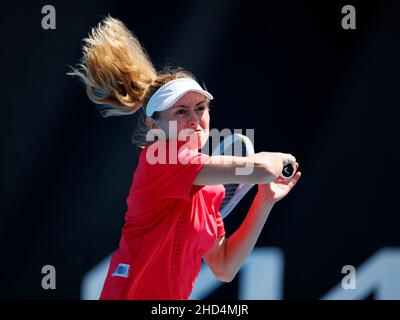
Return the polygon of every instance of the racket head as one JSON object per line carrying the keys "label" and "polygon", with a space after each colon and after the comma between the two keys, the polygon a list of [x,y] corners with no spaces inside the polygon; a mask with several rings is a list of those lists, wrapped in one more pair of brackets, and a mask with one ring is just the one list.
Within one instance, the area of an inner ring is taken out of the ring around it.
{"label": "racket head", "polygon": [[[254,149],[253,144],[250,139],[246,135],[235,133],[224,138],[214,150],[212,153],[212,156],[222,155],[239,156],[248,156],[254,154]],[[220,214],[223,219],[227,217],[237,205],[240,201],[254,185],[250,184],[224,184],[225,190],[225,196],[221,204],[220,209]]]}

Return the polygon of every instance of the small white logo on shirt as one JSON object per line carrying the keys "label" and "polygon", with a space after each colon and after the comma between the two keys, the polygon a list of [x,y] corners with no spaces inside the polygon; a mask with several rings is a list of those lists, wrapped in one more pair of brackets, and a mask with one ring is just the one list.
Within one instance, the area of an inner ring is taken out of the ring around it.
{"label": "small white logo on shirt", "polygon": [[117,267],[112,274],[112,276],[125,277],[127,278],[129,274],[130,265],[128,264],[124,264],[120,263]]}

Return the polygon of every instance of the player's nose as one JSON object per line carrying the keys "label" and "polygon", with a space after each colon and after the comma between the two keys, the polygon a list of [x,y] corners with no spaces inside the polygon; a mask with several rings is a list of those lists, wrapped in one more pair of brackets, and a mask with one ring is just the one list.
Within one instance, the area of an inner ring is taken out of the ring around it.
{"label": "player's nose", "polygon": [[187,118],[190,128],[196,129],[198,126],[199,122],[199,118],[196,112],[190,111],[188,114]]}

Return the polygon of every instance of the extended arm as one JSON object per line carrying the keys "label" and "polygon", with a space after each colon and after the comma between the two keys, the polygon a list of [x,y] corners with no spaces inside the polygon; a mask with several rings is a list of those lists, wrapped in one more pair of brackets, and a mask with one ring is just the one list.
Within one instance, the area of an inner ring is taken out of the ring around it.
{"label": "extended arm", "polygon": [[[285,197],[296,184],[300,178],[302,172],[298,172],[290,181],[275,181],[271,183],[258,186],[258,191],[246,216],[240,227],[227,239],[224,237],[218,238],[214,245],[203,257],[213,272],[220,280],[228,282],[233,279],[246,259],[253,249],[269,215],[275,203]],[[295,163],[295,168],[297,172],[298,163]]]}
{"label": "extended arm", "polygon": [[263,199],[262,195],[257,194],[244,220],[239,228],[227,239],[224,237],[218,238],[211,250],[206,253],[203,257],[215,275],[222,281],[229,282],[233,279],[245,260],[253,249],[261,232],[271,210],[274,204]]}

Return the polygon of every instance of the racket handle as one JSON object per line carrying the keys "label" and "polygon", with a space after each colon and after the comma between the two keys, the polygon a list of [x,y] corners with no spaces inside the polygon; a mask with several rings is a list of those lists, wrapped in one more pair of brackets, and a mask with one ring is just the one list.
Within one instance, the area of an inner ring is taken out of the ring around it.
{"label": "racket handle", "polygon": [[279,178],[286,180],[290,180],[295,174],[296,173],[295,170],[294,166],[292,164],[288,164],[284,166],[281,174]]}

